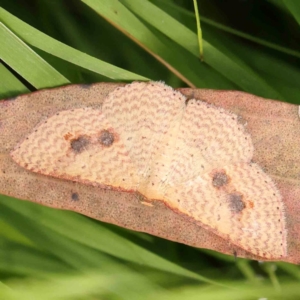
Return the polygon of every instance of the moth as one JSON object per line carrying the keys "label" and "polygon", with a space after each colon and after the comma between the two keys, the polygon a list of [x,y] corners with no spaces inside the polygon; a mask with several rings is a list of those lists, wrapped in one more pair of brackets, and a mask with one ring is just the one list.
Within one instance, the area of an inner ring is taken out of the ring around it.
{"label": "moth", "polygon": [[150,201],[162,201],[170,208],[234,244],[256,255],[267,258],[279,258],[287,256],[285,213],[281,195],[272,180],[257,163],[252,162],[254,147],[246,126],[240,122],[238,116],[226,110],[196,99],[189,99],[180,93],[160,82],[136,82],[116,89],[108,95],[101,108],[84,107],[60,111],[37,125],[29,135],[17,145],[11,153],[13,160],[22,167],[33,172],[95,186],[129,192],[137,192]]}

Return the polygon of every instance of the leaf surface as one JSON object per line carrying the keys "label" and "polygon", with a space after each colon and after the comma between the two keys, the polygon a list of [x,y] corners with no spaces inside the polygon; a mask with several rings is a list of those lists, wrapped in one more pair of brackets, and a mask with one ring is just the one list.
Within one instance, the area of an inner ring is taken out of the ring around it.
{"label": "leaf surface", "polygon": [[[223,253],[261,260],[263,259],[245,251],[187,219],[184,215],[176,213],[160,202],[152,202],[152,206],[145,205],[136,194],[99,188],[50,177],[30,172],[18,166],[9,155],[14,146],[25,136],[29,134],[40,121],[57,112],[63,110],[82,107],[84,101],[85,106],[100,106],[108,94],[120,84],[102,83],[90,85],[73,85],[65,87],[40,91],[18,97],[14,100],[0,101],[0,193],[18,198],[35,202],[48,206],[75,211],[105,222],[111,223],[134,230],[145,232],[171,240],[197,247],[212,249]],[[255,150],[253,160],[260,165],[276,184],[282,196],[285,206],[287,226],[288,255],[281,260],[294,263],[300,263],[300,205],[297,197],[300,193],[300,159],[299,155],[300,137],[298,106],[265,99],[242,92],[230,91],[219,91],[195,89],[180,89],[189,98],[200,99],[224,108],[236,114],[247,124],[247,128],[252,138]],[[75,192],[78,197],[77,201],[71,198]]]}

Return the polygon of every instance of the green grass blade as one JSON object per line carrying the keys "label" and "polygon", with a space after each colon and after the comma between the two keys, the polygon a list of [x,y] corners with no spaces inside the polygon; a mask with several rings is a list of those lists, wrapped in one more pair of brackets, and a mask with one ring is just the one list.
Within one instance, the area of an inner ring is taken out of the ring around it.
{"label": "green grass blade", "polygon": [[289,274],[300,281],[300,269],[299,265],[295,265],[288,263],[278,262],[277,264],[278,268],[282,269],[283,270],[287,273]]}
{"label": "green grass blade", "polygon": [[22,21],[3,9],[4,8],[0,8],[0,20],[13,31],[25,42],[45,52],[64,60],[88,70],[102,75],[115,80],[147,80],[147,78],[114,66],[105,62],[88,55],[70,47],[50,37]]}
{"label": "green grass blade", "polygon": [[[17,226],[28,238],[32,238],[40,245],[51,248],[51,244],[56,245],[53,253],[65,261],[75,266],[79,263],[86,260],[86,264],[90,266],[95,259],[95,254],[99,251],[106,253],[113,256],[145,266],[214,284],[219,284],[202,276],[187,270],[161,257],[102,226],[87,218],[75,213],[64,211],[59,211],[41,206],[32,203],[19,201],[13,201],[12,198],[6,197],[0,195],[0,216],[8,222],[11,220],[19,220],[11,223],[12,226]],[[95,260],[101,263],[99,253],[99,258]],[[67,252],[68,246],[72,251]],[[76,228],[76,234],[74,234],[74,228]]]}
{"label": "green grass blade", "polygon": [[200,62],[199,58],[192,55],[190,53],[158,31],[153,28],[148,27],[119,1],[111,0],[96,1],[94,0],[81,0],[94,10],[114,26],[125,34],[140,46],[147,51],[163,64],[174,74],[190,86],[204,87],[204,86],[213,88],[218,81],[219,87],[232,89],[236,87],[235,83],[231,83],[225,78],[215,72],[208,66]]}
{"label": "green grass blade", "polygon": [[69,83],[69,81],[57,71],[42,58],[30,48],[20,39],[2,23],[0,23],[0,39],[2,43],[6,47],[0,47],[0,58],[32,85],[37,89],[55,86],[56,85],[63,85]]}
{"label": "green grass blade", "polygon": [[[282,53],[300,58],[300,52],[265,40],[232,28],[221,23],[213,20],[207,17],[201,16],[201,20],[202,24],[207,24],[226,33],[229,33],[237,37],[240,37],[248,41],[250,41],[262,46],[264,46]],[[183,24],[191,24],[193,25],[188,27],[193,29],[195,21],[195,15],[191,12],[183,9],[179,6],[167,0],[151,0],[154,4],[158,6],[165,11],[170,13],[174,18],[177,17],[182,20]],[[223,36],[219,34],[218,37]]]}
{"label": "green grass blade", "polygon": [[[205,40],[203,40],[204,53],[205,53],[204,61],[211,67],[233,82],[238,86],[244,90],[259,95],[271,98],[278,99],[283,98],[278,91],[269,85],[245,63],[241,64],[239,63],[224,52],[224,53]],[[126,4],[126,7],[130,8],[133,12],[174,41],[182,46],[193,55],[198,57],[198,53],[197,35],[189,29],[159,8],[148,1],[138,0],[140,1],[121,0],[121,2]],[[86,2],[92,3],[96,0],[83,0]],[[134,34],[131,30],[130,34]]]}
{"label": "green grass blade", "polygon": [[194,0],[194,6],[196,21],[197,29],[197,33],[199,48],[200,58],[202,62],[203,60],[203,42],[202,31],[200,21],[200,17],[198,7],[197,0]]}
{"label": "green grass blade", "polygon": [[0,98],[7,98],[22,94],[29,92],[29,91],[24,84],[19,81],[0,61],[0,76],[1,80],[0,85]]}
{"label": "green grass blade", "polygon": [[228,300],[226,299],[235,300],[264,300],[268,299],[277,300],[294,300],[298,299],[300,290],[298,282],[291,282],[284,284],[280,293],[267,283],[259,285],[243,284],[236,281],[236,289],[230,289],[214,288],[210,289],[206,287],[196,286],[190,286],[183,288],[173,289],[171,293],[170,292],[166,292],[163,294],[152,295],[148,300],[194,300],[202,299],[209,300]]}
{"label": "green grass blade", "polygon": [[23,245],[19,243],[15,243],[8,240],[0,236],[0,268],[1,272],[7,272],[14,273],[18,275],[33,276],[38,276],[47,277],[47,274],[59,273],[63,272],[67,272],[72,270],[69,266],[64,263],[48,253],[44,251]]}
{"label": "green grass blade", "polygon": [[[246,63],[253,70],[263,78],[270,86],[275,87],[282,97],[279,99],[293,103],[299,103],[299,94],[300,90],[299,86],[300,76],[297,65],[294,58],[288,56],[300,57],[300,53],[287,48],[284,48],[274,44],[266,42],[249,35],[245,35],[236,30],[231,31],[228,27],[224,26],[219,23],[211,21],[206,18],[202,17],[202,29],[204,30],[206,39],[218,49],[225,53],[240,64]],[[163,0],[159,2],[157,0],[153,1],[176,18],[182,20],[183,24],[188,24],[189,28],[193,28],[195,20],[194,14]],[[235,36],[241,37],[248,40],[259,44],[254,46],[241,39],[237,39]],[[270,51],[268,46],[274,50],[279,51],[277,54],[275,51]],[[228,31],[230,34],[223,33]],[[222,29],[221,33],[218,29]],[[286,54],[289,56],[283,55],[281,54]]]}
{"label": "green grass blade", "polygon": [[289,48],[284,47],[268,41],[264,40],[243,32],[236,30],[224,25],[204,17],[202,17],[202,22],[210,25],[225,32],[229,33],[242,38],[249,41],[254,42],[259,45],[261,45],[288,55],[291,55],[300,58],[300,52]]}
{"label": "green grass blade", "polygon": [[[113,260],[106,255],[89,247],[87,247],[52,230],[45,227],[36,221],[34,217],[28,218],[26,214],[20,213],[14,209],[15,207],[11,202],[10,205],[5,205],[0,202],[1,209],[0,210],[0,216],[8,222],[11,220],[16,220],[10,224],[23,234],[35,244],[39,248],[47,252],[61,260],[68,265],[74,270],[75,269],[83,271],[88,269],[99,268],[107,264],[112,264]],[[74,234],[74,229],[76,225],[73,229],[73,236]]]}
{"label": "green grass blade", "polygon": [[283,2],[287,8],[294,17],[300,26],[300,2],[297,0],[283,0]]}
{"label": "green grass blade", "polygon": [[83,299],[87,300],[100,299],[113,299],[136,300],[140,300],[142,294],[146,300],[148,295],[160,292],[162,289],[157,285],[148,280],[136,272],[126,268],[119,266],[105,272],[86,272],[83,274],[76,273],[49,277],[47,281],[43,280],[29,280],[8,282],[6,286],[0,285],[0,298],[7,300],[30,300],[34,299],[45,300],[66,300]]}

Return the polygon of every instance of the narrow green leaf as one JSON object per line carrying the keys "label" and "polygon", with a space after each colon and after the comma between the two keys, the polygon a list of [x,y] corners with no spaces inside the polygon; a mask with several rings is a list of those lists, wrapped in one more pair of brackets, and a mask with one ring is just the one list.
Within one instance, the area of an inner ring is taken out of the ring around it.
{"label": "narrow green leaf", "polygon": [[277,264],[276,264],[280,269],[284,270],[284,271],[300,281],[300,270],[299,265],[295,265],[288,263],[281,262],[277,262]]}
{"label": "narrow green leaf", "polygon": [[[210,66],[244,90],[259,95],[275,99],[283,98],[279,93],[265,82],[266,81],[256,73],[245,63],[241,64],[232,59],[210,44],[207,41],[203,40],[204,53],[204,61]],[[198,57],[197,35],[189,29],[183,25],[159,8],[148,1],[138,0],[139,1],[119,0],[123,3],[141,18],[166,35],[172,40],[181,45],[193,55]],[[82,0],[85,2],[93,2],[96,0]],[[135,34],[132,30],[129,34]]]}
{"label": "narrow green leaf", "polygon": [[199,87],[236,89],[236,85],[211,69],[208,65],[201,63],[198,57],[192,55],[181,46],[174,42],[158,31],[152,28],[152,30],[148,27],[138,18],[127,9],[120,1],[110,0],[97,1],[93,0],[82,0],[104,18],[114,25],[118,29],[126,34],[130,38],[156,58],[178,77],[192,87],[196,86]]}
{"label": "narrow green leaf", "polygon": [[[8,222],[14,220],[11,224],[13,226],[41,249],[57,257],[71,267],[71,269],[84,270],[102,267],[107,264],[113,264],[113,260],[106,255],[89,247],[87,247],[52,230],[42,225],[36,221],[33,215],[29,217],[25,214],[20,213],[14,209],[16,205],[4,205],[1,200],[0,205],[1,207],[0,212],[0,216]],[[73,236],[74,234],[74,229],[77,225],[73,223]]]}
{"label": "narrow green leaf", "polygon": [[138,300],[142,298],[148,299],[148,295],[157,293],[162,291],[163,289],[140,274],[120,265],[104,272],[89,272],[50,276],[45,280],[38,280],[34,279],[21,281],[8,282],[7,286],[0,285],[0,298],[7,300],[30,300],[35,299],[44,300],[48,300],[97,299],[109,299]]}
{"label": "narrow green leaf", "polygon": [[0,99],[12,97],[17,95],[22,94],[29,92],[29,91],[24,84],[19,81],[0,61],[0,79],[1,77],[0,86]]}
{"label": "narrow green leaf", "polygon": [[[202,24],[207,24],[226,33],[229,33],[233,35],[269,48],[280,52],[300,58],[300,52],[265,40],[240,31],[232,28],[203,16],[202,15],[201,20]],[[155,5],[159,7],[165,11],[170,13],[174,18],[175,16],[182,21],[182,23],[186,24],[190,24],[195,22],[195,18],[194,14],[189,11],[183,9],[179,6],[167,0],[151,0]],[[207,36],[207,32],[205,32],[206,38],[209,42],[209,40]],[[222,34],[218,34],[218,38],[222,37]],[[240,53],[239,51],[236,52]]]}
{"label": "narrow green leaf", "polygon": [[21,274],[27,276],[29,275],[47,277],[49,274],[54,273],[66,272],[72,270],[69,266],[65,264],[60,260],[56,259],[55,257],[44,251],[43,251],[17,243],[12,242],[7,239],[0,237],[0,270],[12,273]]}
{"label": "narrow green leaf", "polygon": [[[55,249],[50,249],[64,260],[75,266],[80,262],[93,263],[95,259],[95,250],[99,250],[110,255],[139,264],[187,277],[218,285],[219,284],[204,277],[187,270],[157,255],[102,226],[80,215],[75,213],[51,209],[31,203],[18,201],[13,201],[8,197],[0,196],[0,214],[8,223],[10,219],[16,220],[10,225],[15,226],[30,238],[29,232],[34,232],[33,239],[37,241],[39,245],[51,247],[51,243],[57,244]],[[97,261],[101,264],[100,253]],[[86,246],[91,247],[88,251]],[[83,243],[80,246],[77,242]],[[57,232],[56,237],[53,232]],[[25,217],[27,221],[25,224]],[[47,234],[47,227],[49,231]],[[67,251],[68,248],[72,250]],[[39,228],[36,227],[40,224]]]}
{"label": "narrow green leaf", "polygon": [[283,0],[283,2],[290,12],[294,17],[300,26],[300,1],[298,0]]}
{"label": "narrow green leaf", "polygon": [[105,62],[88,55],[70,47],[50,37],[27,24],[9,13],[0,7],[0,20],[4,23],[13,31],[25,42],[43,51],[86,69],[102,75],[115,80],[148,80],[147,78],[114,66]]}
{"label": "narrow green leaf", "polygon": [[248,34],[242,32],[231,28],[222,24],[219,23],[211,20],[207,18],[202,17],[202,22],[210,25],[223,31],[245,39],[246,40],[254,42],[258,44],[280,52],[300,58],[300,52],[275,44]]}
{"label": "narrow green leaf", "polygon": [[203,60],[203,42],[202,31],[200,21],[200,17],[198,7],[197,0],[194,0],[194,7],[196,19],[197,28],[197,32],[199,48],[200,56],[202,62]]}
{"label": "narrow green leaf", "polygon": [[2,23],[0,23],[0,39],[2,43],[6,47],[0,47],[0,58],[13,69],[37,89],[42,88],[51,87],[57,85],[63,85],[69,83],[69,81],[39,56],[20,39]]}

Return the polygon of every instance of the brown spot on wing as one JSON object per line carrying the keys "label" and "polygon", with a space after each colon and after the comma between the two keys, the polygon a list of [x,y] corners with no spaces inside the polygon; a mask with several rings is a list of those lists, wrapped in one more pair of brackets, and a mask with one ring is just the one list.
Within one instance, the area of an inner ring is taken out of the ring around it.
{"label": "brown spot on wing", "polygon": [[221,170],[216,172],[213,174],[212,182],[212,185],[217,188],[223,187],[223,186],[227,185],[230,179],[226,173],[225,170]]}
{"label": "brown spot on wing", "polygon": [[90,142],[87,136],[81,136],[77,138],[72,140],[70,144],[73,151],[77,153],[80,153],[85,150],[87,146],[88,146]]}
{"label": "brown spot on wing", "polygon": [[111,131],[107,130],[103,130],[100,132],[99,141],[101,144],[102,145],[107,147],[111,146],[114,142],[115,141],[115,137],[113,133]]}
{"label": "brown spot on wing", "polygon": [[243,196],[241,193],[235,192],[234,193],[230,193],[228,196],[229,205],[230,209],[233,213],[240,213],[246,206],[243,200]]}

